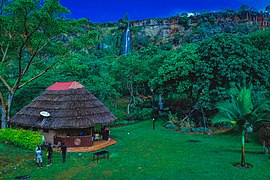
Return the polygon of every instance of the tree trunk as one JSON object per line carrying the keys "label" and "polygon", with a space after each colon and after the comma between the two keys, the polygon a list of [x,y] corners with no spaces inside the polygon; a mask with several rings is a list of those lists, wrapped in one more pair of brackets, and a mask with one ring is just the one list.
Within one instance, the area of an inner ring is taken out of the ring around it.
{"label": "tree trunk", "polygon": [[2,129],[6,128],[7,116],[7,112],[5,108],[4,109],[3,105],[1,105],[1,114],[2,114],[1,118],[2,124],[1,122],[1,127]]}
{"label": "tree trunk", "polygon": [[127,106],[127,113],[129,116],[130,112],[130,102]]}
{"label": "tree trunk", "polygon": [[242,133],[242,153],[241,162],[241,166],[244,167],[245,165],[245,130],[243,130]]}
{"label": "tree trunk", "polygon": [[245,143],[248,143],[248,132],[246,130],[245,135]]}
{"label": "tree trunk", "polygon": [[9,122],[11,114],[11,106],[13,101],[14,93],[9,93],[8,97],[8,101],[7,114],[7,119],[6,117],[7,120],[7,124]]}
{"label": "tree trunk", "polygon": [[1,115],[2,113],[1,119],[2,123],[1,124],[1,128],[3,129],[7,127],[8,127],[8,123],[10,119],[11,111],[11,106],[13,101],[14,93],[11,93],[9,92],[7,103],[7,106],[6,106],[2,104],[0,105],[1,109]]}

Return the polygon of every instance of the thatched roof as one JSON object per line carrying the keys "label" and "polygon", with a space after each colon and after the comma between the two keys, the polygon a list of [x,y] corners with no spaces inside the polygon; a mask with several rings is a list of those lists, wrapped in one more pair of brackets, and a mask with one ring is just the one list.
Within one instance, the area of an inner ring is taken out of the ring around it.
{"label": "thatched roof", "polygon": [[[65,129],[74,128],[78,129],[91,127],[97,124],[106,124],[112,122],[116,120],[116,118],[104,104],[79,83],[74,81],[75,82],[59,82],[54,84],[45,90],[41,95],[36,98],[29,104],[22,109],[11,118],[10,122],[21,126],[34,127],[46,129]],[[47,111],[50,115],[48,117],[44,117],[39,113],[43,111]]]}

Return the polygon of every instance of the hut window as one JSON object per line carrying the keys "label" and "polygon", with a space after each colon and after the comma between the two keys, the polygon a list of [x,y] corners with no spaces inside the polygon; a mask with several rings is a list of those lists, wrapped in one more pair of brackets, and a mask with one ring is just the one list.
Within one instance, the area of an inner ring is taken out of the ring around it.
{"label": "hut window", "polygon": [[43,132],[48,133],[49,133],[49,130],[47,129],[43,129]]}

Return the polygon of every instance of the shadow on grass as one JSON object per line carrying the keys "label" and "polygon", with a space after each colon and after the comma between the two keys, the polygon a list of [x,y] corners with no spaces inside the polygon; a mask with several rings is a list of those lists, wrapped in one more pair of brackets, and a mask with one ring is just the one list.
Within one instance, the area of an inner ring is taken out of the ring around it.
{"label": "shadow on grass", "polygon": [[[261,151],[263,152],[257,152],[249,151],[245,151],[245,154],[265,154],[265,152]],[[241,153],[241,150],[225,150],[226,152],[230,152]]]}

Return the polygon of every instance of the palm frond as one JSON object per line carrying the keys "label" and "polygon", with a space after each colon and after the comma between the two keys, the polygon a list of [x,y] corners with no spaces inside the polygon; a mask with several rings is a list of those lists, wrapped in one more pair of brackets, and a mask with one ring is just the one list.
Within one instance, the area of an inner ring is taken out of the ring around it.
{"label": "palm frond", "polygon": [[234,103],[226,102],[221,102],[216,104],[216,108],[218,108],[219,112],[219,114],[221,114],[226,117],[228,117],[232,119],[236,118],[236,117],[240,116],[240,112],[239,112],[237,107],[236,107]]}
{"label": "palm frond", "polygon": [[223,122],[227,123],[231,123],[233,119],[231,119],[227,117],[221,116],[218,114],[212,118],[211,121],[213,124],[221,123],[225,123]]}
{"label": "palm frond", "polygon": [[259,112],[266,111],[270,111],[270,101],[266,99],[263,99],[261,100],[257,103],[255,103],[253,109],[252,113],[255,114]]}
{"label": "palm frond", "polygon": [[240,110],[241,115],[246,115],[251,113],[252,112],[253,106],[251,96],[251,89],[248,89],[244,87],[245,88],[242,88],[237,98],[237,103],[239,107],[239,112]]}

